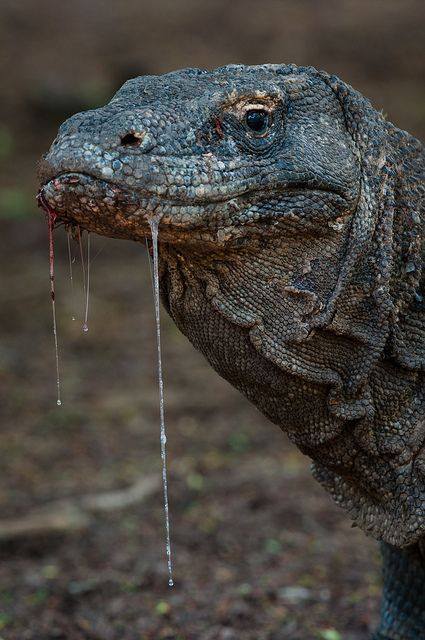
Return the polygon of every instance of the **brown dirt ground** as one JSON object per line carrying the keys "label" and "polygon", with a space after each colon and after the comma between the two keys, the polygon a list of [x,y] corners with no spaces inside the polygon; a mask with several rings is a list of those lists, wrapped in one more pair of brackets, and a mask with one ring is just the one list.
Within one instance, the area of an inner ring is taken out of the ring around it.
{"label": "brown dirt ground", "polygon": [[[89,334],[82,335],[80,321],[71,322],[73,311],[81,318],[83,300],[78,265],[75,301],[69,289],[64,233],[57,232],[57,297],[63,393],[63,407],[55,407],[55,378],[49,295],[46,230],[33,205],[35,159],[49,144],[58,123],[73,111],[98,105],[128,76],[186,66],[213,66],[230,62],[292,61],[322,67],[337,73],[373,98],[401,126],[421,135],[424,131],[423,3],[414,0],[299,2],[158,1],[154,3],[128,0],[113,4],[102,0],[68,2],[3,0],[0,9],[0,71],[2,90],[0,135],[1,307],[0,384],[1,388],[0,491],[1,519],[22,515],[50,500],[127,486],[141,476],[160,472],[158,412],[153,311],[148,271],[143,249],[135,244],[95,238],[92,286]],[[167,588],[161,490],[139,505],[97,517],[89,529],[60,536],[40,536],[0,544],[0,640],[365,640],[378,615],[379,570],[377,545],[355,529],[310,476],[308,460],[299,454],[283,435],[209,368],[164,314],[164,362],[166,386],[172,532],[176,587]]]}

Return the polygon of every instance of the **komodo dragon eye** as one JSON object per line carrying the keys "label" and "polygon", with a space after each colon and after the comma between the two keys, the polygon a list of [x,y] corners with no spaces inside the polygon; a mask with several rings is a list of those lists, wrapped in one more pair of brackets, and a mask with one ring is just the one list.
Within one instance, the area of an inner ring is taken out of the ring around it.
{"label": "komodo dragon eye", "polygon": [[261,135],[265,133],[269,127],[271,121],[269,113],[267,111],[259,109],[251,109],[246,112],[245,117],[245,122],[247,127],[252,131],[258,135]]}

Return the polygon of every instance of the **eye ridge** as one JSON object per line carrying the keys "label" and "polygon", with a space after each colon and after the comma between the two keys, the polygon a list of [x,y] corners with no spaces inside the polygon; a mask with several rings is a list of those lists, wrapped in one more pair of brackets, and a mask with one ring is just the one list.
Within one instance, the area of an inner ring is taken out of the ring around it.
{"label": "eye ridge", "polygon": [[245,123],[248,129],[258,135],[262,135],[269,129],[271,122],[270,114],[266,110],[262,109],[249,109],[245,114]]}

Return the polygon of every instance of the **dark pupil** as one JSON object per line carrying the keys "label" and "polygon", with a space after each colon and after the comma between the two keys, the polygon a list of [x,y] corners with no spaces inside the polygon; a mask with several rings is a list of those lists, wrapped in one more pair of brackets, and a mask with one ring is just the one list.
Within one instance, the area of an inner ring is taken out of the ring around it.
{"label": "dark pupil", "polygon": [[269,121],[269,117],[266,111],[258,110],[251,110],[246,113],[246,123],[249,128],[257,133],[261,133],[265,132],[268,126]]}

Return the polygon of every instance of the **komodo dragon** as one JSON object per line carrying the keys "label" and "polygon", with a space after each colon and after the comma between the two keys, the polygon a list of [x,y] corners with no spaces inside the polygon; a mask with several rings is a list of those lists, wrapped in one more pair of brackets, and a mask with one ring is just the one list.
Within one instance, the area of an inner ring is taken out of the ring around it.
{"label": "komodo dragon", "polygon": [[416,640],[425,638],[425,491],[424,278],[422,274],[424,226],[422,177],[425,157],[421,143],[386,120],[365,98],[338,78],[310,67],[270,64],[257,66],[231,65],[213,70],[186,69],[159,76],[144,76],[127,81],[107,105],[67,119],[40,166],[41,202],[63,221],[106,236],[144,241],[150,234],[149,217],[159,219],[161,299],[175,323],[217,371],[287,433],[290,439],[313,460],[313,475],[366,533],[383,542],[384,586],[381,623],[374,639]]}

